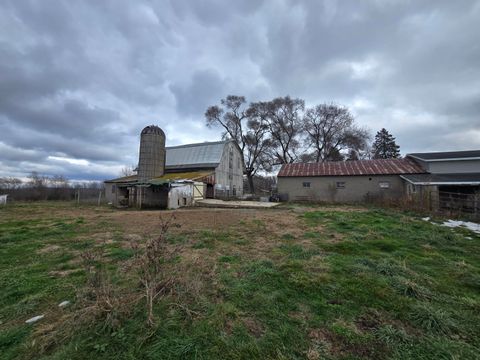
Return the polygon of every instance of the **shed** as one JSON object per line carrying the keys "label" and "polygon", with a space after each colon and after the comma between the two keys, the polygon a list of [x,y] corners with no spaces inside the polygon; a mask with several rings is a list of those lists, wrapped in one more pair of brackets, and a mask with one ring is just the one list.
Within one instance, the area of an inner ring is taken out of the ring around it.
{"label": "shed", "polygon": [[370,199],[387,199],[400,198],[405,193],[403,181],[399,175],[414,174],[421,174],[425,172],[416,162],[410,159],[379,159],[377,160],[341,161],[333,162],[284,164],[278,174],[278,191],[281,196],[290,200],[297,200],[335,202],[347,203],[360,202]]}

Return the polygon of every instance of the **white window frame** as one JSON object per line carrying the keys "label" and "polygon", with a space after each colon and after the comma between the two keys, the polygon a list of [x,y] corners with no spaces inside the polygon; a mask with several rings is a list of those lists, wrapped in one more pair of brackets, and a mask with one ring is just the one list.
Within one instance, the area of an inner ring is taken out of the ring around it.
{"label": "white window frame", "polygon": [[378,183],[380,188],[383,189],[390,189],[391,187],[391,183],[388,181],[381,181]]}

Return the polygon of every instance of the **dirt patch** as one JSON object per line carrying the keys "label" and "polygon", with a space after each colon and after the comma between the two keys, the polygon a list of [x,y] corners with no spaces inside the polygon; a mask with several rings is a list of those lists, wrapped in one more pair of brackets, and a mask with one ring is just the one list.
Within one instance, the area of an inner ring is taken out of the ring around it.
{"label": "dirt patch", "polygon": [[368,311],[356,319],[355,324],[357,328],[358,329],[363,332],[370,332],[375,330],[379,328],[382,324],[382,322],[381,317],[379,313],[375,311]]}
{"label": "dirt patch", "polygon": [[96,233],[89,236],[92,239],[97,243],[108,244],[114,243],[114,234],[111,232],[104,232],[102,233]]}
{"label": "dirt patch", "polygon": [[124,236],[123,234],[123,239],[127,241],[131,241],[135,242],[140,241],[143,239],[143,236],[138,234],[125,234]]}
{"label": "dirt patch", "polygon": [[48,274],[52,277],[66,277],[73,273],[80,271],[82,270],[80,269],[71,269],[69,270],[50,271]]}
{"label": "dirt patch", "polygon": [[[321,348],[335,357],[343,357],[346,355],[353,356],[356,358],[383,359],[388,357],[388,352],[386,347],[381,343],[376,341],[365,343],[352,343],[347,339],[340,335],[326,329],[312,329],[309,333],[309,337],[312,343],[311,349]],[[311,355],[315,355],[314,351]]]}
{"label": "dirt patch", "polygon": [[251,334],[257,338],[261,337],[265,332],[265,330],[263,326],[260,322],[253,318],[249,317],[243,319],[243,322],[245,326]]}
{"label": "dirt patch", "polygon": [[242,219],[254,218],[257,210],[245,209],[221,209],[191,208],[189,209],[184,209],[168,211],[120,211],[108,214],[110,219],[127,233],[132,232],[144,234],[155,233],[160,226],[161,218],[168,219],[171,215],[175,216],[175,222],[181,226],[179,231],[183,232],[191,230],[214,229],[223,229],[231,225],[238,224]]}
{"label": "dirt patch", "polygon": [[37,251],[38,254],[44,254],[56,252],[61,249],[61,246],[55,245],[48,245],[42,248]]}
{"label": "dirt patch", "polygon": [[[289,236],[293,239],[302,239],[307,227],[302,218],[288,209],[223,209],[201,208],[189,208],[172,211],[120,211],[106,214],[121,231],[127,234],[122,237],[127,242],[131,240],[138,240],[146,236],[155,236],[159,231],[161,220],[174,215],[176,223],[180,224],[179,228],[172,229],[172,235],[177,234],[183,236],[187,247],[191,246],[191,239],[198,238],[197,234],[202,231],[212,231],[214,240],[217,233],[220,237],[226,233],[231,240],[223,245],[218,241],[215,246],[219,252],[225,246],[234,246],[234,250],[254,258],[271,253],[272,249],[280,245],[284,236]],[[242,246],[241,243],[248,244],[248,246]],[[310,244],[308,239],[306,243]]]}

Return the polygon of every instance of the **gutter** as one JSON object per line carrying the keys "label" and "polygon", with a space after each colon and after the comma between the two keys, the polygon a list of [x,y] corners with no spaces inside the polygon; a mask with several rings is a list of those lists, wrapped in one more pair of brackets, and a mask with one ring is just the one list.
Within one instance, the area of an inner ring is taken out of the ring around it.
{"label": "gutter", "polygon": [[406,178],[404,176],[400,176],[402,179],[414,185],[420,185],[424,186],[429,185],[468,185],[473,186],[480,185],[480,181],[476,181],[464,182],[460,181],[454,182],[430,182],[420,181],[416,182]]}
{"label": "gutter", "polygon": [[480,160],[480,157],[476,157],[460,158],[451,158],[431,159],[426,159],[418,157],[413,155],[408,154],[405,156],[412,158],[425,162],[434,162],[453,161],[461,161],[476,160]]}

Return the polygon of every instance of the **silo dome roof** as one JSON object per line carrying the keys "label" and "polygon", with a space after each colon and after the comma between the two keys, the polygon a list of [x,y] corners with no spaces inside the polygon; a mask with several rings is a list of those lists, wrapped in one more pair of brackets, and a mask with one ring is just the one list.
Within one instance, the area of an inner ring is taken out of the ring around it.
{"label": "silo dome roof", "polygon": [[155,125],[151,125],[146,127],[142,130],[141,134],[154,134],[161,135],[165,136],[165,134],[161,128]]}

